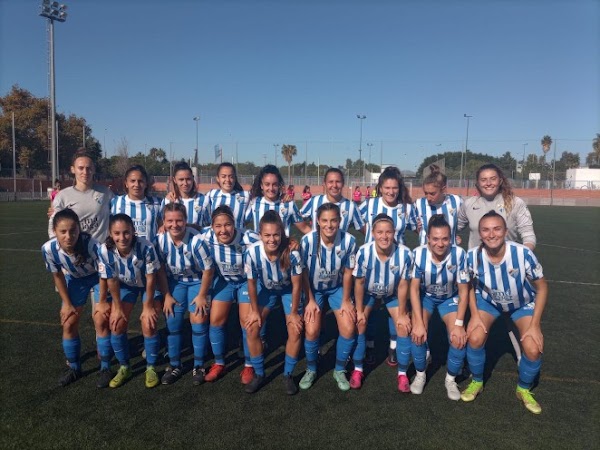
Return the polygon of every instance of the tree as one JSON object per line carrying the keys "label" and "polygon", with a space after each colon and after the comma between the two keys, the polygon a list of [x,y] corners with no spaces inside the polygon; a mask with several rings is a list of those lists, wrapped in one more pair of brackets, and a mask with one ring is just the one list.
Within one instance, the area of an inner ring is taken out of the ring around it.
{"label": "tree", "polygon": [[552,144],[552,139],[549,135],[545,135],[541,140],[541,143],[544,154],[547,154]]}
{"label": "tree", "polygon": [[589,153],[586,158],[586,165],[591,168],[600,168],[600,134],[597,133],[593,141],[592,145],[593,151]]}
{"label": "tree", "polygon": [[288,165],[288,184],[291,184],[291,165],[293,158],[293,157],[297,155],[297,148],[295,145],[285,144],[282,146],[281,153]]}

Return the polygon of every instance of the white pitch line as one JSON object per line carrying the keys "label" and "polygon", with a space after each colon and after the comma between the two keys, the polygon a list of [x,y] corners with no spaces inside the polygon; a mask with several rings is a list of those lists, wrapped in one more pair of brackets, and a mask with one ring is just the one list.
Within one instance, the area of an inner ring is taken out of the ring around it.
{"label": "white pitch line", "polygon": [[546,281],[555,283],[572,284],[577,285],[596,286],[600,286],[600,283],[577,282],[572,281],[556,280],[548,280]]}
{"label": "white pitch line", "polygon": [[549,244],[539,243],[536,245],[541,246],[545,246],[563,249],[573,250],[578,251],[596,253],[600,254],[600,251],[571,247],[561,246]]}
{"label": "white pitch line", "polygon": [[33,231],[26,231],[11,233],[0,233],[0,236],[4,236],[17,235],[29,233],[38,233],[41,231],[39,230],[35,230]]}
{"label": "white pitch line", "polygon": [[0,248],[0,251],[5,251],[24,252],[29,252],[38,253],[42,250],[26,249],[18,249],[4,248]]}

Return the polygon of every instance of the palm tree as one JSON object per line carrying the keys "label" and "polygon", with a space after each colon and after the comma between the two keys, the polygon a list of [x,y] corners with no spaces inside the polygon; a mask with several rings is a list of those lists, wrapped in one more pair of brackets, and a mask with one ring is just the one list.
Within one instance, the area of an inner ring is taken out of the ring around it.
{"label": "palm tree", "polygon": [[288,165],[288,184],[292,184],[291,181],[291,165],[293,158],[297,153],[297,147],[294,145],[284,144],[282,147],[281,152],[284,158]]}
{"label": "palm tree", "polygon": [[546,135],[541,139],[541,143],[543,150],[544,154],[545,154],[549,151],[553,141],[552,142],[552,138],[548,135]]}

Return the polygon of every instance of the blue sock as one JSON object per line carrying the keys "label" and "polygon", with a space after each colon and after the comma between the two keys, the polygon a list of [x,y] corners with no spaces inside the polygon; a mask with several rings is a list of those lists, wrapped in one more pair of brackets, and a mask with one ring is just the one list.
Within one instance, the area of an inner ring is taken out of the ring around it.
{"label": "blue sock", "polygon": [[63,338],[62,341],[64,353],[68,361],[70,367],[74,370],[78,371],[81,369],[80,364],[80,357],[81,341],[79,336],[71,339],[67,339]]}
{"label": "blue sock", "polygon": [[101,362],[100,363],[100,370],[106,370],[110,368],[110,364],[112,356],[111,336],[109,335],[105,337],[97,337],[97,347]]}
{"label": "blue sock", "polygon": [[293,372],[298,361],[296,357],[289,356],[286,352],[285,357],[284,372],[284,376],[291,376]]}
{"label": "blue sock", "polygon": [[217,326],[209,325],[209,338],[215,359],[215,363],[221,365],[225,364],[224,356],[225,338],[225,330],[223,326]]}
{"label": "blue sock", "polygon": [[359,370],[363,370],[363,363],[365,355],[366,349],[366,334],[362,333],[357,335],[356,340],[356,345],[353,354],[353,360],[355,369]]}
{"label": "blue sock", "polygon": [[398,336],[396,340],[397,346],[396,351],[398,362],[398,372],[407,372],[410,361],[411,351],[411,338],[407,336],[408,337],[402,337]]}
{"label": "blue sock", "polygon": [[192,332],[192,340],[194,356],[194,366],[198,366],[202,367],[204,364],[204,358],[206,350],[206,344],[209,325],[206,321],[206,323],[196,324],[191,324]]}
{"label": "blue sock", "polygon": [[305,339],[305,352],[307,363],[307,369],[316,372],[317,370],[317,365],[319,346],[319,340],[313,340]]}
{"label": "blue sock", "polygon": [[534,361],[530,360],[523,353],[519,365],[519,375],[518,386],[525,389],[530,389],[533,385],[535,379],[539,373],[541,369],[542,359],[541,357]]}
{"label": "blue sock", "polygon": [[473,380],[482,382],[486,357],[485,351],[485,347],[481,347],[477,349],[473,349],[470,345],[467,345],[466,353],[470,372],[471,371]]}
{"label": "blue sock", "polygon": [[168,331],[167,342],[167,347],[171,367],[179,367],[181,364],[180,360],[181,348],[181,333],[183,325],[183,314],[179,313],[175,313],[174,315],[170,316],[166,319],[166,323]]}
{"label": "blue sock", "polygon": [[261,353],[261,355],[255,357],[251,357],[250,359],[252,366],[254,369],[256,375],[259,376],[264,376],[265,372],[264,371],[264,357]]}
{"label": "blue sock", "polygon": [[247,334],[246,330],[243,326],[242,329],[242,342],[245,360],[245,365],[252,365],[250,352],[248,347],[247,338]]}
{"label": "blue sock", "polygon": [[124,366],[129,366],[129,345],[127,335],[126,333],[117,335],[115,334],[111,334],[111,344],[114,351],[116,357],[120,364]]}
{"label": "blue sock", "polygon": [[426,367],[426,347],[424,344],[418,345],[411,341],[411,352],[415,369],[420,372],[425,371]]}
{"label": "blue sock", "polygon": [[144,337],[144,347],[146,351],[146,361],[148,366],[155,366],[158,356],[159,349],[160,345],[160,338],[158,334],[153,335],[155,336],[148,337]]}
{"label": "blue sock", "polygon": [[447,360],[447,372],[452,376],[457,376],[461,372],[463,364],[467,351],[465,347],[462,349],[458,349],[450,345],[449,348]]}
{"label": "blue sock", "polygon": [[336,346],[336,356],[335,371],[341,371],[345,369],[349,356],[355,343],[355,338],[346,338],[340,335],[338,338]]}

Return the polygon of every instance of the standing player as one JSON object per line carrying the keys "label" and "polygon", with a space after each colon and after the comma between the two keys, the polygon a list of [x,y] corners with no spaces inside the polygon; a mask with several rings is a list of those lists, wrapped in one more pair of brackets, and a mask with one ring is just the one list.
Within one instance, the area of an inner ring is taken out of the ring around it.
{"label": "standing player", "polygon": [[173,168],[173,191],[167,194],[161,206],[161,211],[168,203],[179,203],[184,205],[186,210],[187,225],[199,230],[208,225],[210,221],[206,208],[206,198],[203,193],[198,193],[192,170],[188,164],[184,162],[177,162]]}
{"label": "standing player", "polygon": [[157,197],[149,195],[149,182],[148,175],[144,167],[140,165],[133,165],[126,171],[124,184],[127,194],[115,197],[111,204],[111,214],[113,215],[121,213],[130,216],[134,224],[136,235],[152,242],[156,236],[161,218],[161,200]]}
{"label": "standing player", "polygon": [[360,389],[364,378],[363,361],[365,354],[365,333],[369,316],[374,307],[381,303],[385,305],[396,327],[398,371],[398,389],[402,392],[410,392],[409,381],[406,374],[410,360],[411,341],[409,335],[411,328],[410,318],[407,311],[407,299],[409,274],[412,262],[411,251],[402,244],[396,244],[394,237],[396,233],[393,220],[386,213],[380,213],[372,220],[371,225],[373,240],[361,246],[357,253],[356,262],[353,273],[355,280],[354,292],[356,307],[357,328],[358,332],[356,348],[353,355],[355,368],[350,379],[350,388]]}
{"label": "standing player", "polygon": [[335,315],[339,332],[339,336],[336,347],[336,362],[333,376],[342,392],[350,389],[345,368],[350,353],[355,342],[354,335],[356,313],[351,297],[353,280],[352,271],[354,267],[356,250],[355,238],[350,234],[340,230],[340,208],[335,203],[324,203],[317,209],[317,231],[305,235],[301,241],[301,252],[304,268],[304,290],[308,298],[304,316],[305,328],[305,351],[308,368],[299,385],[301,389],[309,389],[313,384],[317,375],[317,365],[319,346],[319,336],[321,331],[324,307],[326,299]]}
{"label": "standing player", "polygon": [[[393,221],[395,233],[394,237],[397,244],[404,244],[406,230],[411,229],[418,233],[418,222],[417,213],[398,167],[389,166],[380,175],[376,189],[379,196],[377,198],[367,199],[360,205],[360,213],[366,225],[365,243],[372,241],[372,224],[374,217],[382,213],[388,215]],[[388,323],[390,337],[387,364],[394,367],[397,363],[396,354],[396,325],[390,316]],[[374,348],[374,315],[367,331],[367,363],[374,363],[374,357],[372,353]]]}
{"label": "standing player", "polygon": [[222,205],[229,206],[233,212],[235,219],[236,228],[243,228],[246,213],[249,203],[249,193],[243,190],[242,186],[238,182],[236,170],[233,164],[225,162],[220,164],[217,169],[216,181],[219,187],[218,189],[211,189],[207,194],[206,205],[208,214],[211,215],[215,209]]}
{"label": "standing player", "polygon": [[442,214],[445,218],[450,227],[451,233],[451,245],[461,244],[460,238],[457,234],[458,221],[457,220],[459,209],[462,203],[462,199],[456,195],[447,193],[447,178],[445,174],[441,172],[439,166],[433,164],[428,167],[430,172],[423,182],[423,188],[424,196],[415,202],[417,213],[422,225],[419,235],[420,245],[425,245],[428,241],[428,224],[431,217],[438,214]]}
{"label": "standing player", "polygon": [[99,249],[99,270],[101,287],[101,304],[107,300],[102,297],[108,287],[112,300],[110,312],[111,343],[116,357],[120,364],[120,369],[108,385],[112,388],[121,387],[132,375],[129,360],[129,346],[127,331],[130,316],[138,297],[142,297],[143,306],[140,318],[146,353],[147,365],[145,376],[145,384],[149,389],[160,383],[155,368],[159,346],[159,337],[156,331],[157,313],[154,300],[155,288],[155,275],[161,267],[154,248],[150,242],[145,239],[136,236],[133,222],[129,215],[119,213],[111,217],[109,223],[109,236]]}
{"label": "standing player", "polygon": [[[343,172],[337,168],[329,168],[325,173],[323,182],[326,194],[314,196],[303,205],[300,212],[303,218],[312,221],[312,231],[316,231],[317,227],[317,210],[322,204],[331,202],[337,205],[340,209],[341,218],[340,227],[341,231],[348,231],[351,223],[356,230],[364,231],[364,223],[360,215],[357,204],[343,197],[343,190],[345,182]],[[311,227],[302,230],[305,234],[311,231]]]}
{"label": "standing player", "polygon": [[158,256],[165,268],[166,281],[162,272],[159,276],[161,289],[165,294],[163,309],[169,334],[167,340],[170,364],[161,380],[162,384],[169,385],[175,383],[183,374],[181,355],[183,323],[185,314],[188,309],[192,332],[192,344],[194,351],[194,365],[192,379],[194,385],[201,385],[205,380],[204,360],[209,323],[208,319],[210,310],[209,293],[213,275],[212,260],[203,246],[200,233],[192,227],[187,226],[186,208],[181,203],[168,203],[164,210],[164,224],[165,232],[158,235],[156,241]]}
{"label": "standing player", "polygon": [[465,346],[467,337],[464,326],[464,319],[468,304],[469,278],[465,251],[452,243],[450,226],[442,213],[431,217],[427,225],[427,244],[416,248],[413,252],[413,266],[411,271],[410,294],[412,309],[412,356],[417,373],[410,387],[412,394],[422,394],[426,381],[426,343],[429,319],[437,308],[448,333],[449,348],[447,362],[447,373],[445,382],[448,398],[455,401],[460,400],[460,393],[455,378],[461,371],[466,352]]}
{"label": "standing player", "polygon": [[304,223],[295,203],[292,199],[288,201],[283,200],[284,194],[284,181],[278,168],[273,165],[266,165],[260,171],[254,180],[250,195],[251,202],[247,210],[245,221],[252,222],[254,230],[258,230],[260,220],[266,211],[273,210],[278,213],[284,225],[286,234],[289,238],[291,224],[295,224],[302,231],[309,226]]}
{"label": "standing player", "polygon": [[482,217],[479,223],[479,233],[482,243],[468,252],[468,265],[474,279],[475,290],[470,296],[471,318],[468,325],[467,359],[472,376],[472,380],[460,397],[466,402],[473,401],[483,389],[483,377],[485,362],[485,345],[490,327],[500,315],[509,315],[519,331],[523,354],[518,367],[518,384],[515,393],[531,413],[540,414],[542,410],[530,391],[535,379],[540,372],[544,347],[543,337],[541,329],[541,318],[547,302],[548,290],[542,267],[531,250],[525,246],[506,240],[508,229],[504,218],[493,210]]}
{"label": "standing player", "polygon": [[49,211],[49,236],[53,238],[52,216],[61,210],[68,208],[73,210],[79,218],[81,231],[88,233],[100,243],[104,242],[108,233],[108,225],[110,213],[110,206],[113,195],[112,191],[107,187],[94,183],[95,166],[91,157],[84,149],[80,149],[73,156],[70,172],[74,175],[74,182],[73,186],[61,190],[56,196]]}
{"label": "standing player", "polygon": [[301,296],[302,298],[302,264],[300,254],[296,251],[290,251],[289,240],[285,234],[283,224],[278,214],[274,211],[267,211],[260,220],[259,231],[261,240],[248,248],[244,255],[245,270],[248,278],[248,293],[250,301],[250,310],[244,319],[250,353],[256,374],[250,383],[246,385],[245,392],[254,393],[260,388],[264,380],[263,357],[263,349],[259,334],[261,326],[278,299],[281,299],[285,315],[288,336],[285,350],[284,387],[288,395],[296,394],[298,389],[292,377],[300,349],[303,326]]}
{"label": "standing player", "polygon": [[[245,318],[250,310],[250,301],[248,295],[248,285],[243,263],[243,253],[252,244],[259,241],[259,237],[254,231],[246,231],[235,228],[233,213],[228,206],[222,205],[213,212],[211,230],[205,236],[205,242],[216,269],[212,290],[213,301],[210,313],[210,325],[209,334],[215,361],[212,371],[219,376],[224,371],[225,333],[225,326],[232,303],[237,300],[239,304],[239,316],[242,333],[242,338],[245,361],[245,366],[241,373],[241,380],[244,385],[251,382],[255,373],[248,348],[244,323]],[[259,375],[264,377],[264,370]]]}
{"label": "standing player", "polygon": [[42,252],[47,269],[52,275],[56,289],[62,301],[60,316],[62,328],[62,343],[64,352],[68,362],[69,368],[59,379],[59,385],[65,386],[79,379],[82,375],[80,357],[81,340],[79,334],[79,320],[89,292],[93,288],[98,295],[98,285],[97,258],[98,243],[87,233],[82,232],[77,215],[72,210],[67,208],[56,213],[53,218],[52,227],[55,237],[47,242],[42,246]]}

